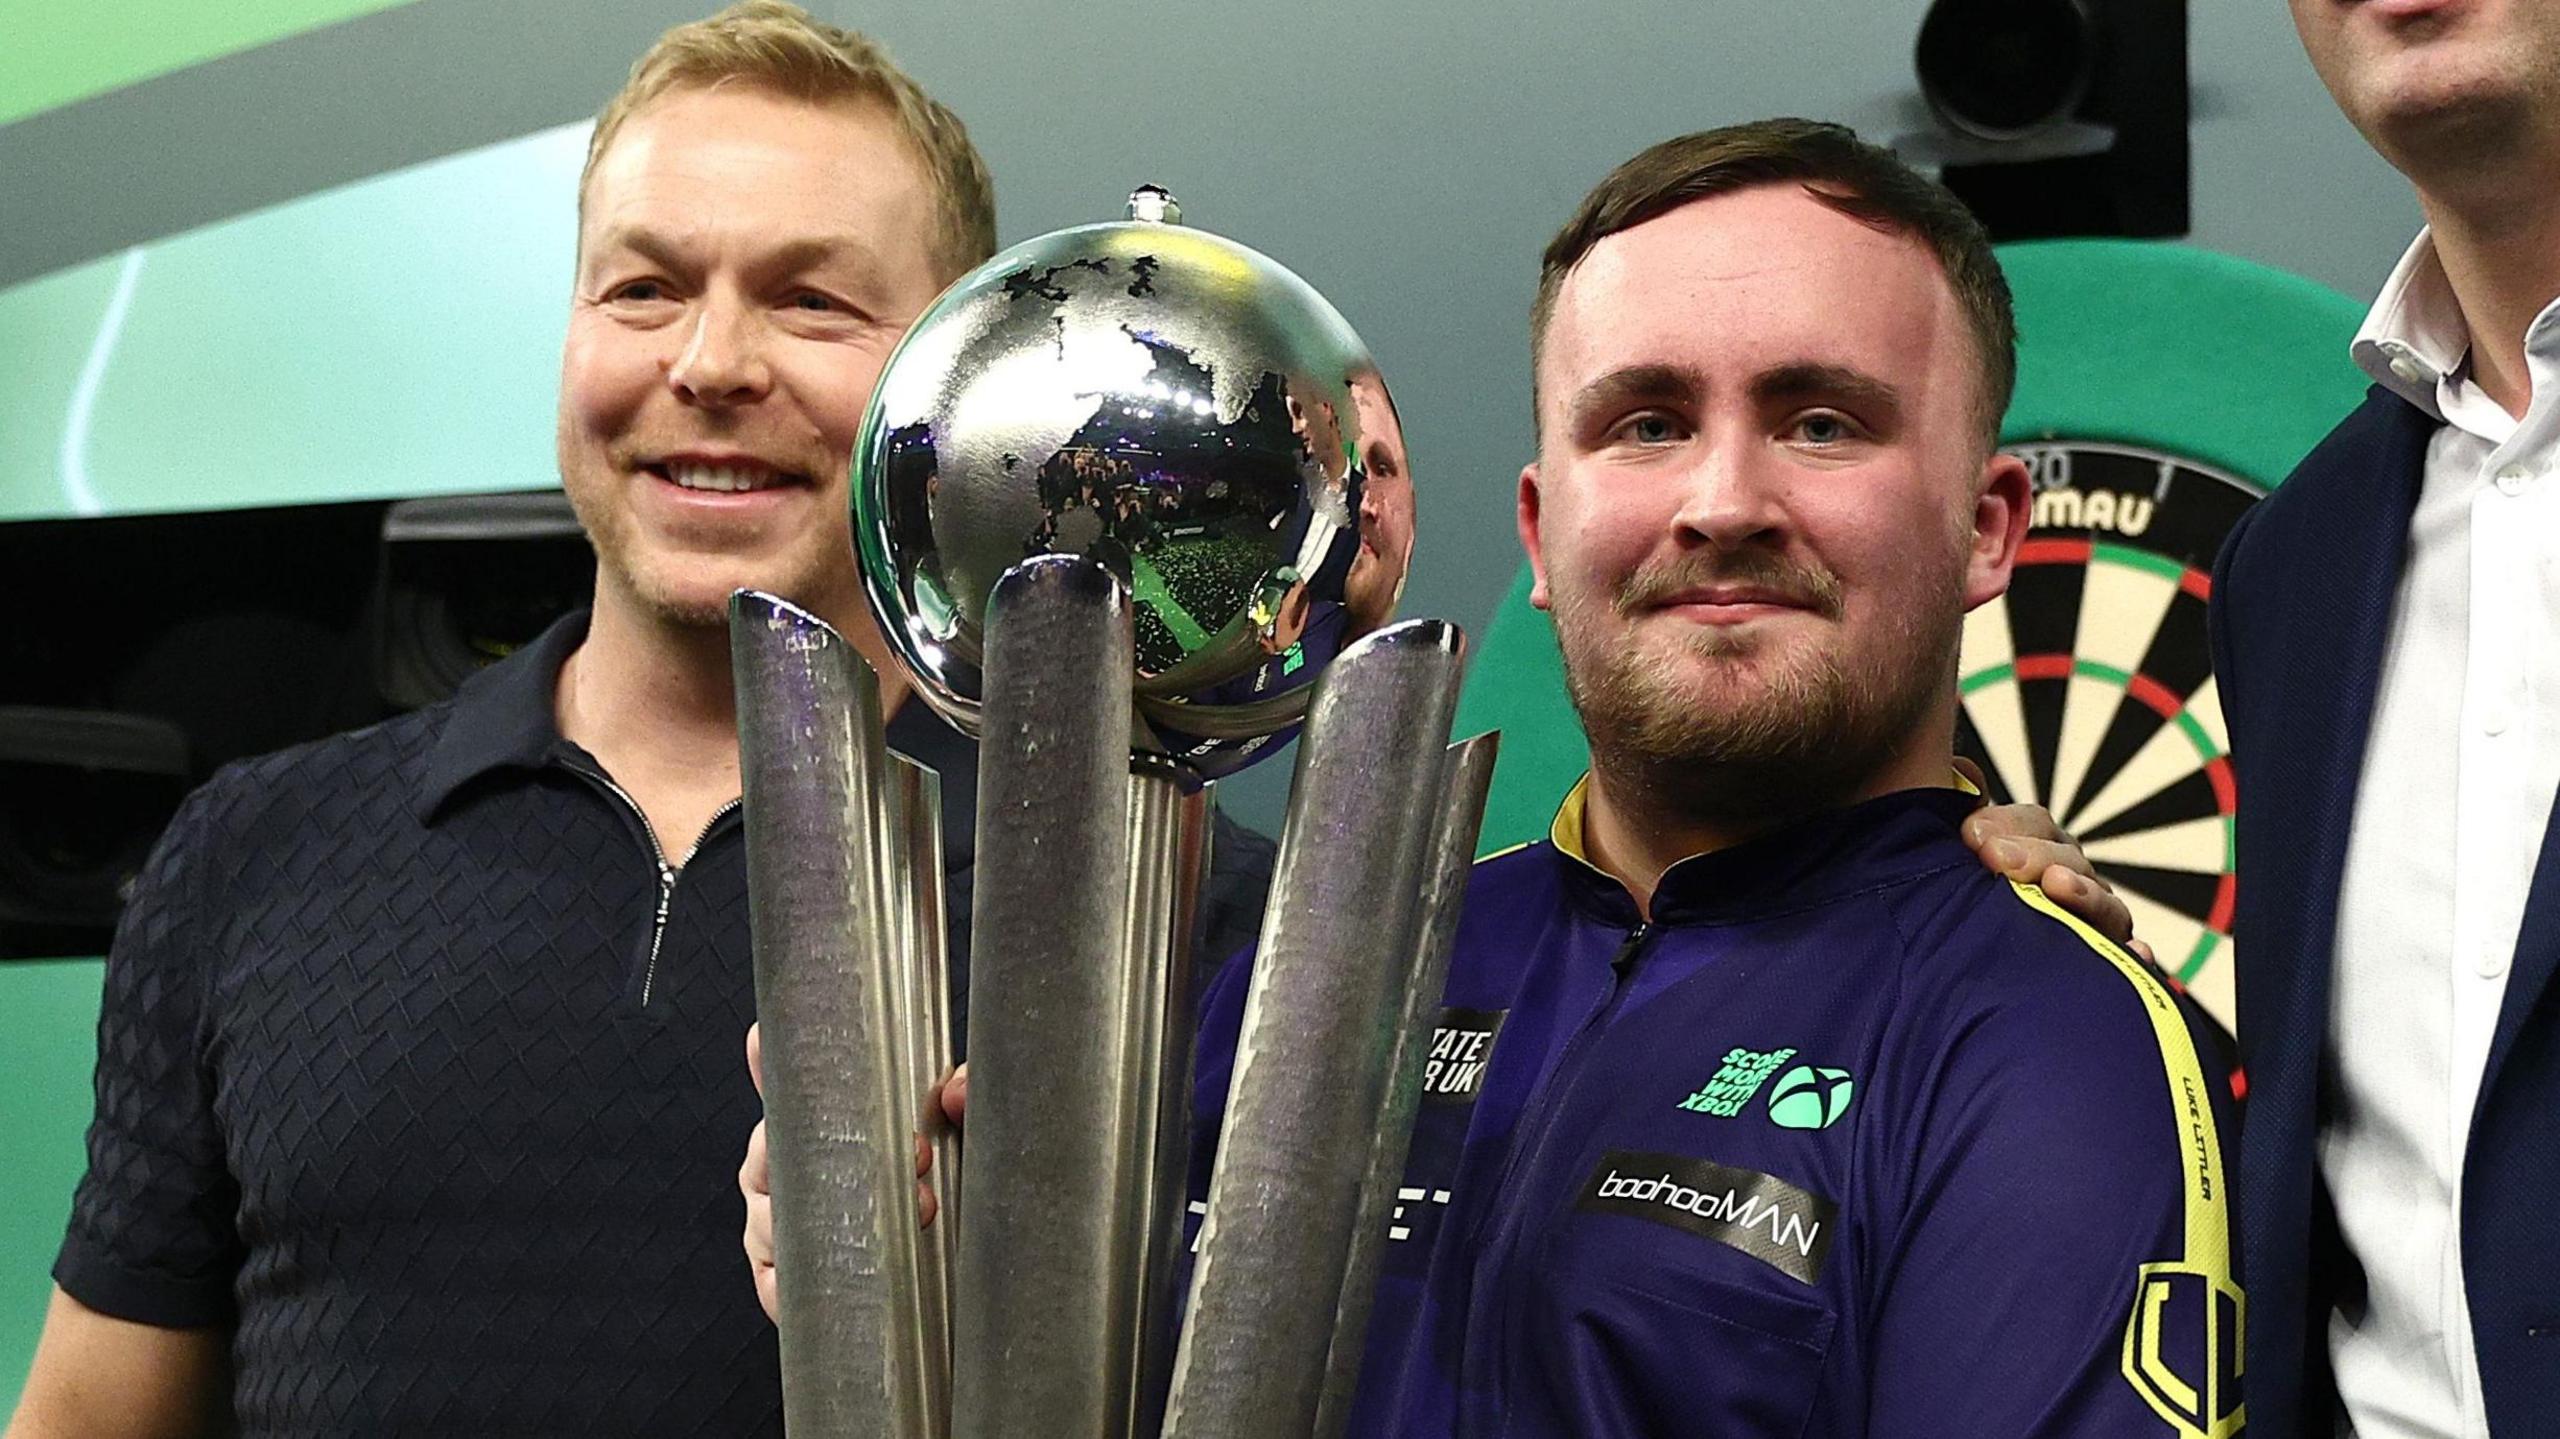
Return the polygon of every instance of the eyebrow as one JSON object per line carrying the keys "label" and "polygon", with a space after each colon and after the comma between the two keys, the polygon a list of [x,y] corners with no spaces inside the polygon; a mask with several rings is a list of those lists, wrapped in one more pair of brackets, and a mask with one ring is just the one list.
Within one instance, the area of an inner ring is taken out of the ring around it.
{"label": "eyebrow", "polygon": [[[865,270],[876,269],[876,251],[868,242],[850,233],[809,237],[785,243],[757,259],[757,268],[784,273],[803,271],[837,259],[849,259]],[[619,226],[600,237],[599,250],[628,249],[654,264],[671,269],[684,268],[688,262],[680,242],[670,235],[642,226]]]}
{"label": "eyebrow", "polygon": [[1756,375],[1750,387],[1754,398],[1764,404],[1830,398],[1878,416],[1898,415],[1903,404],[1900,390],[1880,378],[1847,366],[1808,361],[1780,365]]}
{"label": "eyebrow", "polygon": [[1576,391],[1567,404],[1568,427],[1577,430],[1593,418],[1636,403],[1661,403],[1686,406],[1696,403],[1701,390],[1688,374],[1672,367],[1656,364],[1626,366],[1604,374]]}

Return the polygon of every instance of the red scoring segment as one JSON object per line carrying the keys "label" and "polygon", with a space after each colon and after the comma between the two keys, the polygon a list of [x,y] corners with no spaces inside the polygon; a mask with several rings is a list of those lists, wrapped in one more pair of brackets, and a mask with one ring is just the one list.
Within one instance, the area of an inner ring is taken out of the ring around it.
{"label": "red scoring segment", "polygon": [[[2127,693],[2153,710],[2166,723],[2176,723],[2184,708],[2178,697],[2165,686],[2145,675],[2129,675]],[[2013,661],[2015,677],[2020,681],[2069,679],[2075,671],[2075,658],[2067,653],[2019,656]],[[2202,766],[2216,798],[2217,809],[2226,819],[2236,811],[2236,787],[2228,756],[2217,756]],[[2228,936],[2236,895],[2236,877],[2227,871],[2220,876],[2215,898],[2205,922],[2210,929]],[[2066,547],[2077,543],[2085,551],[2086,543],[2069,541],[2043,542]]]}

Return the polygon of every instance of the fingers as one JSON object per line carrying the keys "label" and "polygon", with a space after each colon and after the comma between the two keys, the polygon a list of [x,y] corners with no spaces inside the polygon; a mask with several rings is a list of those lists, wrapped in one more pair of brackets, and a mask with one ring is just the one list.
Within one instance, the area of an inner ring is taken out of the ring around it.
{"label": "fingers", "polygon": [[2020,804],[1978,806],[1963,822],[1963,833],[1967,843],[1980,852],[1986,845],[2005,840],[2039,841],[2071,845],[2071,839],[2059,826],[2050,812],[2040,806]]}
{"label": "fingers", "polygon": [[[2133,922],[2129,908],[2102,880],[2093,878],[2067,861],[2048,864],[2035,881],[2051,899],[2120,946],[2132,942]],[[2069,853],[2085,865],[2076,848]]]}
{"label": "fingers", "polygon": [[[914,1171],[918,1181],[918,1200],[920,1227],[929,1227],[934,1223],[939,1207],[938,1198],[927,1181],[932,1166],[933,1154],[931,1143],[926,1135],[918,1133],[915,1137],[915,1154]],[[943,1084],[937,1086],[937,1098],[928,1108],[938,1107],[940,1094],[957,1076],[947,1076]],[[957,1123],[956,1116],[950,1122]]]}
{"label": "fingers", "polygon": [[[760,1121],[752,1130],[738,1179],[747,1210],[742,1240],[760,1303],[770,1319],[778,1320],[778,1286],[775,1266],[769,1153],[766,1125]],[[936,1084],[927,1110],[957,1128],[965,1116],[967,1081],[965,1064]],[[921,1226],[930,1226],[938,1218],[939,1199],[925,1181],[931,1169],[932,1149],[925,1135],[916,1135],[914,1171],[918,1179],[918,1207]],[[751,1024],[744,1039],[749,1074],[760,1097],[763,1093],[760,1024]]]}
{"label": "fingers", "polygon": [[930,1173],[933,1156],[931,1146],[926,1136],[919,1134],[916,1139],[914,1172],[918,1180],[918,1199],[920,1227],[929,1227],[934,1223],[939,1207],[938,1198],[926,1180]]}
{"label": "fingers", "polygon": [[[956,1130],[964,1125],[968,1084],[967,1065],[963,1063],[941,1079],[929,1094],[927,1106],[928,1123],[938,1122]],[[919,1134],[916,1139],[917,1149],[916,1172],[919,1178],[919,1209],[923,1226],[931,1226],[938,1213],[938,1199],[923,1181],[931,1168],[932,1152],[927,1136]]]}
{"label": "fingers", "polygon": [[738,1177],[746,1212],[742,1243],[761,1304],[770,1318],[778,1319],[778,1302],[775,1276],[772,1204],[769,1185],[769,1163],[765,1125],[760,1122],[753,1128]]}
{"label": "fingers", "polygon": [[752,1130],[739,1175],[740,1189],[751,1204],[761,1201],[769,1203],[770,1195],[769,1160],[766,1125],[760,1120]]}
{"label": "fingers", "polygon": [[2129,908],[2098,873],[2076,840],[2060,828],[2048,811],[2032,804],[1979,807],[1963,821],[1962,835],[1985,865],[2015,882],[2037,884],[2053,901],[2119,945],[2132,941],[2133,922]]}
{"label": "fingers", "polygon": [[2121,942],[2133,953],[2146,963],[2156,969],[2159,965],[2156,955],[2151,946],[2138,938],[2131,938]]}
{"label": "fingers", "polygon": [[2003,836],[1989,839],[1976,847],[1977,854],[1986,865],[2005,877],[2023,883],[2040,883],[2045,874],[2058,869],[2091,879],[2085,858],[2077,848],[2064,841]]}

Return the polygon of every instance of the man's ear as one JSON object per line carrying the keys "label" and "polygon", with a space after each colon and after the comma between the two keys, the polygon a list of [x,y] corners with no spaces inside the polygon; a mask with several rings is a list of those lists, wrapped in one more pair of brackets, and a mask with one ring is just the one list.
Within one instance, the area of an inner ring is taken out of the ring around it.
{"label": "man's ear", "polygon": [[1968,611],[2005,593],[2032,518],[2033,502],[2032,484],[2026,464],[2016,456],[1995,450],[1985,461],[1972,511],[1971,541],[1965,588],[1965,607]]}
{"label": "man's ear", "polygon": [[1544,567],[1538,525],[1539,516],[1538,465],[1533,462],[1524,467],[1519,477],[1516,520],[1521,543],[1531,569],[1533,582],[1529,598],[1534,607],[1543,610],[1550,608],[1546,573]]}

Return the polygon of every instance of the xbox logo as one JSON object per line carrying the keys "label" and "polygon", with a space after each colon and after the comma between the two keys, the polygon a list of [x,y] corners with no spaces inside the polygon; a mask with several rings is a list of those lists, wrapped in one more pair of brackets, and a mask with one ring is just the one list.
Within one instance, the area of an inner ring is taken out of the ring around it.
{"label": "xbox logo", "polygon": [[1848,1110],[1854,1093],[1854,1081],[1848,1072],[1841,1069],[1801,1065],[1789,1070],[1776,1081],[1767,1106],[1771,1121],[1782,1127],[1798,1129],[1822,1129],[1834,1123]]}

